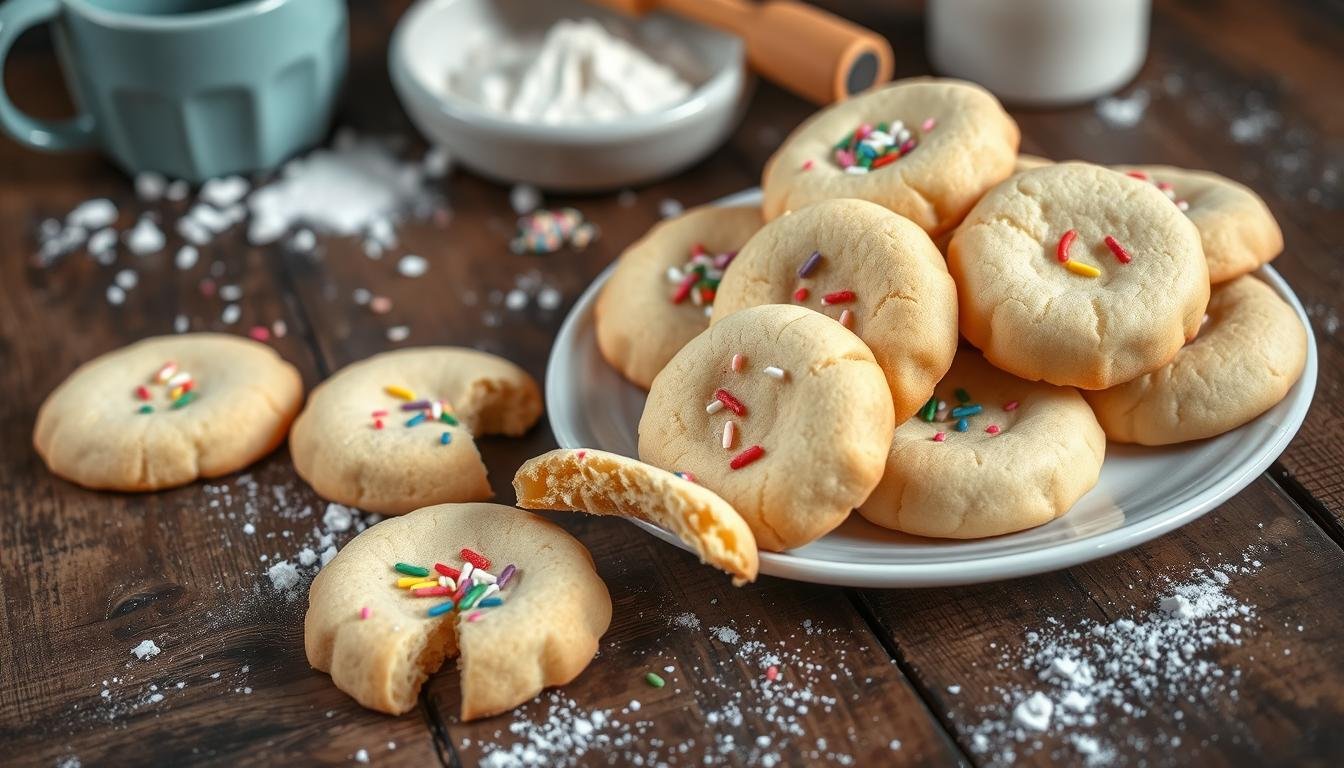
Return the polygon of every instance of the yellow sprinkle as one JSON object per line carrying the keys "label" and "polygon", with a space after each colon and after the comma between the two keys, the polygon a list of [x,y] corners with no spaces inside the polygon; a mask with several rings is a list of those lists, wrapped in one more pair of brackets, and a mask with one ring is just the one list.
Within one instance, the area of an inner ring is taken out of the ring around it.
{"label": "yellow sprinkle", "polygon": [[170,395],[170,400],[176,400],[181,397],[184,392],[183,387],[179,386],[171,390]]}
{"label": "yellow sprinkle", "polygon": [[438,587],[439,585],[437,580],[424,580],[424,577],[421,577],[422,580],[410,586],[409,589],[413,590],[415,589],[431,587]]}
{"label": "yellow sprinkle", "polygon": [[1087,264],[1069,260],[1064,263],[1065,268],[1074,273],[1085,277],[1094,278],[1100,276],[1101,272],[1098,268]]}
{"label": "yellow sprinkle", "polygon": [[398,577],[396,584],[398,588],[406,589],[425,581],[425,577],[414,576]]}
{"label": "yellow sprinkle", "polygon": [[389,385],[384,388],[387,394],[409,402],[415,400],[415,396],[414,392],[405,387],[394,385]]}

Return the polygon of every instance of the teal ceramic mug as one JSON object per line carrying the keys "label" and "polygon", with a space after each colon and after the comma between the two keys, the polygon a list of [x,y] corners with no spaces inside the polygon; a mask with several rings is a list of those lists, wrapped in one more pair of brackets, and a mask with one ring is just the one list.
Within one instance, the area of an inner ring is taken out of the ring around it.
{"label": "teal ceramic mug", "polygon": [[21,113],[0,86],[0,126],[17,141],[45,151],[101,148],[128,172],[153,171],[195,182],[225,174],[269,169],[321,139],[327,128],[347,63],[348,21],[344,0],[8,0],[0,4],[0,69],[14,40],[28,27],[51,22],[58,56],[79,115],[64,122],[42,121]]}

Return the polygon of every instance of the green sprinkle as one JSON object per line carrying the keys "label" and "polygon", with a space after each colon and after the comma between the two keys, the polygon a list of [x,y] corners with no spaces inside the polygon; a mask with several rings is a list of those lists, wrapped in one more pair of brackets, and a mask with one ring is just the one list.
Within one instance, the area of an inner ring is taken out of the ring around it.
{"label": "green sprinkle", "polygon": [[441,421],[450,425],[451,426],[459,426],[459,420],[453,415],[445,411],[441,415]]}
{"label": "green sprinkle", "polygon": [[428,576],[430,572],[427,568],[416,566],[401,562],[395,564],[394,569],[398,572],[408,576],[423,577]]}
{"label": "green sprinkle", "polygon": [[650,672],[645,675],[645,681],[652,687],[657,688],[661,688],[665,686],[665,682],[663,678],[654,672]]}
{"label": "green sprinkle", "polygon": [[923,408],[920,413],[921,418],[927,422],[933,422],[936,415],[938,404],[938,400],[936,396],[930,399]]}
{"label": "green sprinkle", "polygon": [[145,414],[152,413],[154,409],[150,404],[144,404],[138,407],[138,413]]}
{"label": "green sprinkle", "polygon": [[468,610],[472,608],[489,586],[485,584],[477,584],[470,589],[465,595],[462,600],[461,605],[462,610]]}
{"label": "green sprinkle", "polygon": [[195,392],[186,392],[180,396],[177,400],[173,401],[171,408],[175,409],[179,409],[192,402],[196,397]]}
{"label": "green sprinkle", "polygon": [[957,388],[955,391],[955,395],[959,402],[966,403],[970,401],[970,396],[967,391],[961,388]]}
{"label": "green sprinkle", "polygon": [[452,611],[455,606],[454,602],[450,599],[429,608],[426,614],[430,617],[436,617]]}

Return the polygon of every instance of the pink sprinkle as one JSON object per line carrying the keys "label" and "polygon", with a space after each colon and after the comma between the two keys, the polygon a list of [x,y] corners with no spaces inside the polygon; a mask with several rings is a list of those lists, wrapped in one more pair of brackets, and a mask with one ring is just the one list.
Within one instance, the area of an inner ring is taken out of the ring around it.
{"label": "pink sprinkle", "polygon": [[933,438],[932,438],[934,442],[940,442],[940,443],[945,441],[945,433],[940,431],[935,434]]}
{"label": "pink sprinkle", "polygon": [[845,309],[840,316],[839,321],[845,328],[851,328],[853,323],[853,316],[851,310]]}
{"label": "pink sprinkle", "polygon": [[873,131],[871,124],[863,123],[858,127],[857,136],[860,140],[866,137]]}
{"label": "pink sprinkle", "polygon": [[287,334],[287,324],[282,320],[276,319],[272,325],[272,335],[276,338],[284,338]]}
{"label": "pink sprinkle", "polygon": [[779,670],[775,665],[771,665],[767,667],[766,674],[766,678],[771,681],[773,681],[777,679],[779,675]]}
{"label": "pink sprinkle", "polygon": [[722,437],[722,447],[725,449],[731,449],[735,442],[736,430],[735,423],[731,421],[725,422]]}
{"label": "pink sprinkle", "polygon": [[927,132],[932,131],[936,125],[936,120],[931,117],[926,119],[923,123],[921,127],[922,131]]}
{"label": "pink sprinkle", "polygon": [[370,300],[369,304],[370,310],[376,314],[385,314],[390,311],[392,304],[391,300],[384,296],[375,296]]}
{"label": "pink sprinkle", "polygon": [[806,171],[811,170],[814,165],[814,161],[811,159],[807,159],[802,165],[802,170]]}
{"label": "pink sprinkle", "polygon": [[256,341],[263,342],[267,341],[271,338],[271,333],[269,329],[263,326],[255,326],[248,331],[249,337]]}
{"label": "pink sprinkle", "polygon": [[844,168],[847,168],[854,165],[854,155],[852,152],[842,149],[837,149],[835,153],[835,159],[837,164]]}
{"label": "pink sprinkle", "polygon": [[382,418],[388,416],[388,411],[383,409],[379,409],[372,412],[372,417],[377,418]]}
{"label": "pink sprinkle", "polygon": [[199,290],[203,296],[210,297],[214,295],[216,291],[216,286],[213,280],[206,278],[201,281],[199,285]]}
{"label": "pink sprinkle", "polygon": [[1013,411],[1017,409],[1019,405],[1018,401],[1014,400],[1006,403],[1003,406],[1003,410],[1009,412]]}
{"label": "pink sprinkle", "polygon": [[734,354],[731,363],[731,369],[735,372],[740,372],[744,369],[745,359],[743,355],[739,354]]}
{"label": "pink sprinkle", "polygon": [[480,611],[474,611],[465,618],[469,622],[475,622],[484,614]]}
{"label": "pink sprinkle", "polygon": [[579,450],[576,455],[579,460],[583,460],[586,456],[586,450]]}
{"label": "pink sprinkle", "polygon": [[359,615],[361,620],[367,620],[371,616],[372,612],[368,606],[365,606],[360,609]]}
{"label": "pink sprinkle", "polygon": [[1000,428],[996,425],[992,424],[985,428],[985,432],[991,435],[998,435],[1000,432]]}

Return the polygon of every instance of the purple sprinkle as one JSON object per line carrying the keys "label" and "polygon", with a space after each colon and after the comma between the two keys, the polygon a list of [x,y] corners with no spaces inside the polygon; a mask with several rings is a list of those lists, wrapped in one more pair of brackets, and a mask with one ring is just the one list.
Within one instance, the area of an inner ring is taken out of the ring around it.
{"label": "purple sprinkle", "polygon": [[501,589],[510,581],[516,571],[515,565],[509,564],[500,573],[496,580],[496,585]]}
{"label": "purple sprinkle", "polygon": [[797,271],[798,278],[805,278],[816,268],[822,257],[819,251],[814,251]]}
{"label": "purple sprinkle", "polygon": [[426,410],[431,408],[431,403],[427,400],[420,400],[413,402],[405,403],[400,406],[401,411],[409,411]]}
{"label": "purple sprinkle", "polygon": [[714,259],[713,266],[717,269],[721,270],[726,268],[733,260],[737,256],[737,251],[730,251],[730,252],[719,254]]}

